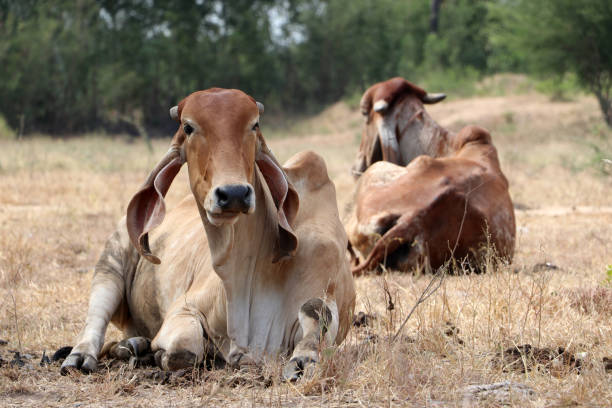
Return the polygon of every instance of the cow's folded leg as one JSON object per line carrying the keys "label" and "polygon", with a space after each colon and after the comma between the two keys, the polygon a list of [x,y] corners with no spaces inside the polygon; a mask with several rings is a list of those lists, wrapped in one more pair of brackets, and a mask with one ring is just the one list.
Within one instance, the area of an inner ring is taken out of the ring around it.
{"label": "cow's folded leg", "polygon": [[298,315],[299,321],[303,335],[301,339],[297,344],[289,361],[283,369],[283,379],[287,381],[295,381],[302,375],[308,366],[319,361],[319,352],[322,347],[330,346],[334,344],[338,329],[339,317],[336,303],[332,300],[324,300],[320,298],[312,298],[303,304],[300,309]]}
{"label": "cow's folded leg", "polygon": [[155,355],[155,364],[164,370],[177,370],[185,368],[192,368],[197,366],[203,361],[205,354],[205,344],[207,341],[204,337],[204,329],[199,318],[188,312],[182,311],[166,318],[162,326],[151,344],[151,348]]}

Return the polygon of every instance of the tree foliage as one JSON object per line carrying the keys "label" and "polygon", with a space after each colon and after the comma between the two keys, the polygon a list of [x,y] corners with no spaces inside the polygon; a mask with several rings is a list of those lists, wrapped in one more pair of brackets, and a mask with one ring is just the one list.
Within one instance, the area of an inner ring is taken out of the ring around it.
{"label": "tree foliage", "polygon": [[612,2],[608,0],[541,0],[537,2],[526,0],[509,0],[490,4],[491,25],[491,45],[505,51],[507,56],[499,68],[514,68],[521,67],[541,75],[563,75],[569,72],[575,73],[584,86],[596,95],[606,122],[612,128]]}
{"label": "tree foliage", "polygon": [[268,111],[292,113],[316,110],[349,94],[358,93],[373,83],[399,74],[418,82],[432,73],[454,79],[468,72],[480,75],[504,70],[573,71],[599,96],[602,109],[609,100],[610,62],[610,2],[606,0],[436,0],[437,30],[431,30],[432,0],[234,0],[230,1],[188,0],[57,0],[52,2],[29,0],[0,0],[0,113],[13,129],[62,134],[98,129],[115,132],[167,134],[174,126],[168,117],[168,108],[192,91],[214,86],[240,88],[264,102]]}

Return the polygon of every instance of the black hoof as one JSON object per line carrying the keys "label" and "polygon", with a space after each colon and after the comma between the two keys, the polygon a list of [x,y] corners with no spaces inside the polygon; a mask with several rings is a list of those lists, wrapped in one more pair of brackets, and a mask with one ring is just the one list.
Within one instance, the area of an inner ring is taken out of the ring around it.
{"label": "black hoof", "polygon": [[159,350],[155,353],[154,357],[156,365],[163,370],[167,370],[174,371],[182,369],[191,368],[198,366],[196,354],[186,350],[170,353],[163,350]]}
{"label": "black hoof", "polygon": [[71,371],[80,371],[84,373],[91,373],[97,369],[97,359],[88,354],[74,353],[68,356],[63,363],[59,372],[63,375],[67,375]]}
{"label": "black hoof", "polygon": [[143,337],[132,337],[134,338],[125,339],[111,347],[109,354],[112,357],[120,360],[127,361],[134,357],[139,358],[146,356],[150,351],[150,340]]}
{"label": "black hoof", "polygon": [[309,357],[294,357],[287,363],[283,369],[282,377],[283,381],[292,382],[296,381],[303,376],[306,367],[317,362]]}
{"label": "black hoof", "polygon": [[67,358],[70,354],[73,348],[74,347],[68,346],[64,346],[57,350],[53,355],[51,359],[54,362]]}

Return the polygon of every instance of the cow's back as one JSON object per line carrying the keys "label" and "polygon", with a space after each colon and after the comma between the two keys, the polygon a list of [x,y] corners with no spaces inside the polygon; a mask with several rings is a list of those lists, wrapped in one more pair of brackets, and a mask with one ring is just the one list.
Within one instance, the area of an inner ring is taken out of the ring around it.
{"label": "cow's back", "polygon": [[[427,254],[432,265],[441,265],[451,252],[460,259],[482,245],[487,233],[491,234],[491,242],[503,258],[511,258],[514,247],[514,213],[508,191],[508,183],[500,169],[496,151],[486,133],[480,133],[480,128],[469,128],[459,133],[465,143],[447,157],[437,158],[421,155],[404,167],[385,162],[376,163],[366,170],[358,182],[355,207],[350,215],[347,225],[352,244],[364,254],[370,253],[378,239],[396,225],[410,225],[414,235],[403,237],[407,241],[416,240],[422,247],[422,253]],[[409,256],[406,262],[414,262],[415,257]]]}
{"label": "cow's back", "polygon": [[[294,222],[294,227],[299,239],[298,253],[290,262],[294,265],[296,287],[290,290],[298,295],[302,289],[298,285],[309,284],[308,291],[303,291],[305,299],[314,294],[326,295],[335,298],[340,314],[340,330],[336,340],[338,344],[344,339],[349,328],[354,306],[355,294],[354,284],[345,253],[348,241],[345,230],[340,220],[334,184],[329,178],[324,158],[311,151],[295,154],[284,165],[287,176],[298,192],[300,199],[299,211]],[[300,304],[302,300],[298,300],[296,304]]]}

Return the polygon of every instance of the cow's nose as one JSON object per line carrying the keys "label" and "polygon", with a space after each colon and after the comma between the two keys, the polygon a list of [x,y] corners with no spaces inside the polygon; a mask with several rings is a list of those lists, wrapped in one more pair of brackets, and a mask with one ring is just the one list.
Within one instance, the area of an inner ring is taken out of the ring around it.
{"label": "cow's nose", "polygon": [[231,184],[222,186],[215,189],[215,197],[217,206],[223,211],[231,211],[248,213],[251,208],[253,203],[252,202],[253,190],[250,185],[240,184]]}

